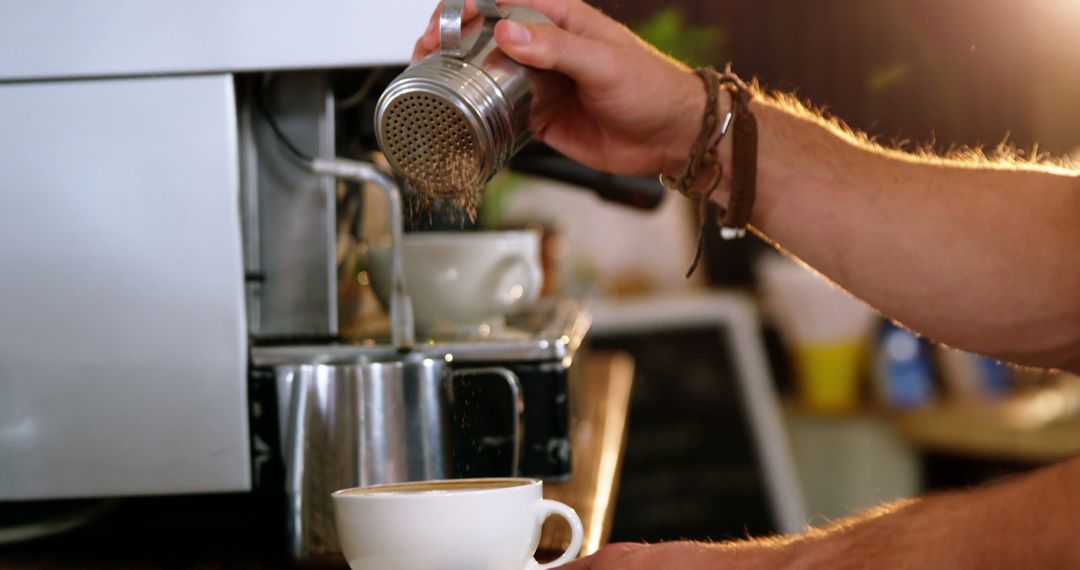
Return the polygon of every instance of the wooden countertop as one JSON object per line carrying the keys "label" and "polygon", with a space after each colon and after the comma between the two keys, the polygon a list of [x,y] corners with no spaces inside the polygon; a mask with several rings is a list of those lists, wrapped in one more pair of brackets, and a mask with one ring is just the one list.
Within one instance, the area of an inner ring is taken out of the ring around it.
{"label": "wooden countertop", "polygon": [[[634,372],[633,358],[624,353],[610,352],[591,352],[584,355],[583,367],[569,378],[572,423],[571,430],[573,479],[567,483],[545,484],[544,496],[573,506],[582,520],[584,529],[582,555],[588,555],[599,549],[609,538],[627,428],[627,415]],[[570,540],[569,527],[560,521],[550,520],[544,526],[539,551],[562,552]]]}
{"label": "wooden countertop", "polygon": [[1080,421],[1066,420],[1039,425],[1027,425],[1011,422],[993,409],[978,407],[940,406],[896,416],[895,424],[902,436],[914,446],[920,449],[971,457],[1014,461],[1029,463],[1050,463],[1080,454]]}
{"label": "wooden countertop", "polygon": [[1001,401],[991,402],[945,403],[922,410],[896,415],[895,424],[902,435],[916,448],[964,456],[1038,464],[1053,462],[1080,454],[1080,378],[1069,375],[1054,375],[1040,386],[1027,388]]}

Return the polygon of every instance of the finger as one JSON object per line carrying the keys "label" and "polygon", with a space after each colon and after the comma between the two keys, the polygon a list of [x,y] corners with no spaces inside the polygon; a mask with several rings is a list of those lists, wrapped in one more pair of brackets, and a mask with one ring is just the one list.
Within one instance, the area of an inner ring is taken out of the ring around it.
{"label": "finger", "polygon": [[614,71],[614,50],[607,42],[574,34],[552,25],[544,24],[526,24],[510,21],[502,21],[495,27],[495,37],[500,49],[516,61],[534,68],[554,70],[569,76],[579,83],[606,81]]}
{"label": "finger", "polygon": [[560,567],[556,570],[588,570],[593,568],[593,563],[596,555],[595,554],[574,561]]}
{"label": "finger", "polygon": [[423,44],[422,38],[415,43],[413,52],[411,58],[411,63],[415,63],[422,59],[431,53]]}
{"label": "finger", "polygon": [[522,5],[527,6],[546,16],[559,27],[576,34],[596,38],[612,38],[623,31],[623,27],[612,19],[606,16],[598,9],[581,0],[505,0],[504,4]]}
{"label": "finger", "polygon": [[608,544],[596,553],[560,567],[558,570],[613,570],[620,567],[616,564],[625,557],[647,546],[643,544],[625,543]]}

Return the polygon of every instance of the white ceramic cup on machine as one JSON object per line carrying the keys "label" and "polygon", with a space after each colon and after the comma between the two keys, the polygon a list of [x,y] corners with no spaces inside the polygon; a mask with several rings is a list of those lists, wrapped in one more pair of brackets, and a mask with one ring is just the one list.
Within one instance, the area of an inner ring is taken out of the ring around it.
{"label": "white ceramic cup on machine", "polygon": [[[561,502],[542,499],[542,482],[534,479],[507,478],[503,479],[468,479],[395,484],[342,490],[333,494],[338,537],[344,555],[352,570],[437,570],[449,568],[467,568],[471,570],[540,570],[558,567],[575,559],[580,551],[583,538],[582,522],[574,510]],[[568,548],[556,561],[541,565],[534,558],[543,522],[551,515],[563,517],[571,526],[572,538]]]}
{"label": "white ceramic cup on machine", "polygon": [[[528,308],[538,297],[543,284],[543,275],[540,257],[540,235],[533,231],[460,232],[430,232],[406,234],[403,239],[403,262],[417,326],[421,333],[428,335],[483,335],[498,329],[505,321],[505,317]],[[376,246],[369,250],[373,287],[385,305],[390,297],[390,247]]]}

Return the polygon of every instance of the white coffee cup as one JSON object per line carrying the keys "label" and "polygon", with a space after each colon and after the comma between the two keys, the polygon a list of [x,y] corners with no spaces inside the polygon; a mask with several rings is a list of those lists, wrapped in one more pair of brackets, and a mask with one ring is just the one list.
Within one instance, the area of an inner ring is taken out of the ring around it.
{"label": "white coffee cup", "polygon": [[[412,299],[417,327],[423,334],[434,335],[482,334],[495,330],[505,322],[505,316],[519,312],[534,304],[544,283],[540,257],[540,236],[534,231],[499,231],[495,232],[431,232],[407,234],[403,240],[403,260],[408,291]],[[385,306],[389,301],[391,259],[389,246],[374,246],[369,249],[372,283],[376,293]]]}
{"label": "white coffee cup", "polygon": [[[539,570],[561,566],[575,559],[580,551],[583,535],[582,523],[574,510],[561,502],[542,499],[542,482],[534,479],[506,478],[502,479],[469,479],[392,484],[342,490],[333,494],[338,538],[344,555],[352,570],[439,570],[449,568],[467,568],[471,570]],[[541,565],[533,557],[544,521],[551,515],[561,516],[570,524],[572,535],[570,546],[556,561]]]}

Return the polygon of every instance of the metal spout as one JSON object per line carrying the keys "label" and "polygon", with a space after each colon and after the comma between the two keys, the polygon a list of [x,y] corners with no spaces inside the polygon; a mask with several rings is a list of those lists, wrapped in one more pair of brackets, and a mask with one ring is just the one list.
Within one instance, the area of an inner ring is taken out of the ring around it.
{"label": "metal spout", "polygon": [[401,192],[393,177],[373,164],[345,159],[324,159],[318,158],[311,163],[311,169],[315,173],[358,182],[375,184],[385,193],[388,205],[392,240],[391,254],[392,258],[391,281],[392,285],[390,311],[393,345],[400,352],[408,352],[415,347],[415,329],[412,304],[407,289],[402,254],[403,242],[403,212]]}

